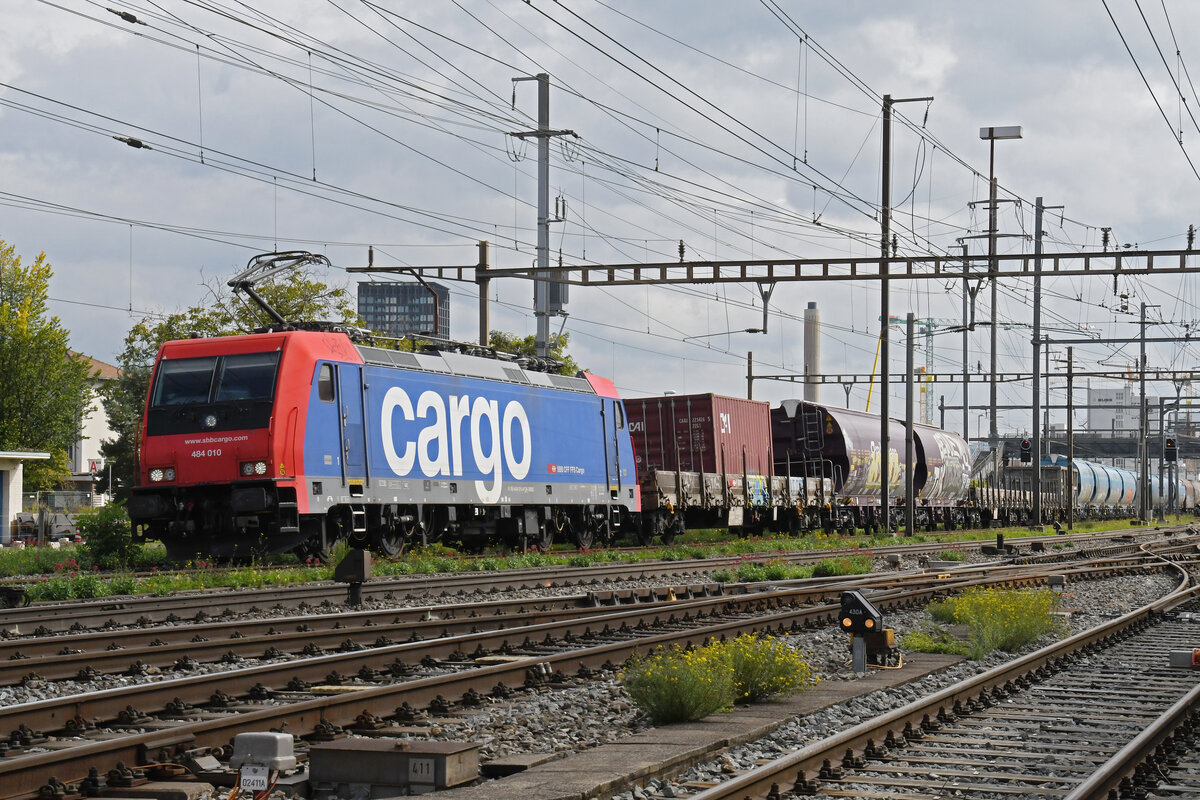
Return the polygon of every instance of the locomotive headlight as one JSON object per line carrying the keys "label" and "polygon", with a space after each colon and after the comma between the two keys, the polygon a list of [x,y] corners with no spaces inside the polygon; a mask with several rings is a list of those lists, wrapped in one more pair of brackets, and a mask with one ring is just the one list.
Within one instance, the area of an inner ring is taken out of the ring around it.
{"label": "locomotive headlight", "polygon": [[243,462],[241,466],[241,472],[243,476],[249,476],[253,474],[253,462]]}
{"label": "locomotive headlight", "polygon": [[149,475],[150,482],[161,482],[164,478],[164,471],[160,468],[155,468],[150,470]]}
{"label": "locomotive headlight", "polygon": [[265,461],[257,461],[254,465],[255,474],[261,476],[266,474],[267,470],[267,466]]}
{"label": "locomotive headlight", "polygon": [[248,477],[256,475],[261,477],[267,473],[267,465],[265,461],[257,461],[253,462],[243,462],[240,466],[241,476]]}
{"label": "locomotive headlight", "polygon": [[174,481],[176,477],[175,468],[169,467],[165,469],[165,477],[164,475],[166,481]]}
{"label": "locomotive headlight", "polygon": [[212,429],[216,427],[218,420],[217,416],[213,414],[206,414],[202,420],[202,426],[206,429]]}
{"label": "locomotive headlight", "polygon": [[165,468],[152,468],[149,472],[149,478],[151,482],[161,482],[166,481],[170,482],[175,480],[176,476],[175,470],[172,466]]}

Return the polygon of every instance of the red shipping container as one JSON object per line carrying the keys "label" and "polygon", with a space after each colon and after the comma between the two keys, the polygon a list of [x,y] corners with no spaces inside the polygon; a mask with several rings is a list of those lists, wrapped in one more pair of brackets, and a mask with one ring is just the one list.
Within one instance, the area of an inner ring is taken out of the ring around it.
{"label": "red shipping container", "polygon": [[772,434],[769,403],[711,394],[626,399],[624,403],[629,421],[640,479],[645,480],[652,470],[738,474],[743,473],[767,476],[772,474]]}

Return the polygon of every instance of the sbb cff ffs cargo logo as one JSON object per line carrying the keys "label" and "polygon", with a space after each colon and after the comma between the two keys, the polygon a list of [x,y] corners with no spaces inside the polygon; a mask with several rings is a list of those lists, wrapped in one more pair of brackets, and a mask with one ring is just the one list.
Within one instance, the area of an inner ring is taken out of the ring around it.
{"label": "sbb cff ffs cargo logo", "polygon": [[[462,477],[465,465],[469,471],[468,476],[481,475],[486,479],[474,481],[481,502],[494,503],[500,498],[505,468],[511,478],[518,481],[525,479],[528,474],[532,457],[532,440],[529,419],[522,404],[515,400],[508,402],[501,413],[498,401],[464,394],[445,397],[432,390],[423,391],[414,406],[407,392],[399,387],[391,387],[385,394],[381,410],[381,431],[385,458],[389,467],[397,477],[407,477],[416,465],[425,477]],[[404,421],[429,420],[413,441],[409,436],[398,442],[394,435],[393,418],[398,411]],[[469,451],[464,448],[464,426],[469,432]]]}

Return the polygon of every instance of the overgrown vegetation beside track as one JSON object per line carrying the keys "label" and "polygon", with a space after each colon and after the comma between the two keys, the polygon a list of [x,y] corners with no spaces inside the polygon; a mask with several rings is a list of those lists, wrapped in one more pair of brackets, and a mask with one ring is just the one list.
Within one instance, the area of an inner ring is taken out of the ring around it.
{"label": "overgrown vegetation beside track", "polygon": [[809,688],[818,680],[805,658],[785,643],[773,637],[744,634],[728,642],[714,641],[695,649],[662,649],[649,656],[631,659],[622,680],[634,703],[656,724],[668,724],[699,719],[738,703],[750,703],[790,694]]}
{"label": "overgrown vegetation beside track", "polygon": [[[500,570],[518,568],[566,566],[580,567],[613,562],[635,563],[655,559],[674,561],[697,558],[724,557],[742,558],[741,564],[712,574],[717,581],[768,581],[868,573],[872,567],[869,548],[895,544],[938,543],[948,546],[938,556],[945,561],[964,557],[959,542],[990,541],[1000,532],[1011,542],[1030,532],[1024,528],[1006,530],[923,534],[911,537],[876,537],[811,534],[802,537],[770,536],[730,539],[727,531],[694,531],[670,547],[611,550],[511,553],[498,551],[481,556],[469,556],[439,545],[414,550],[394,559],[376,558],[373,571],[378,576]],[[178,591],[218,588],[248,588],[283,585],[331,579],[332,565],[300,562],[293,556],[281,556],[230,568],[201,557],[184,564],[170,564],[161,545],[129,545],[117,534],[121,516],[96,512],[87,544],[60,548],[0,549],[0,578],[22,579],[32,600],[70,599],[132,594],[166,595]],[[812,565],[789,564],[781,557],[788,553],[849,548],[858,552],[839,554]],[[1080,531],[1114,529],[1128,530],[1128,522],[1113,521],[1078,527]],[[347,548],[342,544],[334,553],[333,564],[345,554]]]}
{"label": "overgrown vegetation beside track", "polygon": [[1014,653],[1047,633],[1059,633],[1061,624],[1054,615],[1059,606],[1059,594],[1048,590],[1023,590],[980,588],[969,590],[959,595],[930,603],[927,609],[930,619],[928,625],[901,638],[901,647],[910,651],[960,654],[977,661],[995,650]]}

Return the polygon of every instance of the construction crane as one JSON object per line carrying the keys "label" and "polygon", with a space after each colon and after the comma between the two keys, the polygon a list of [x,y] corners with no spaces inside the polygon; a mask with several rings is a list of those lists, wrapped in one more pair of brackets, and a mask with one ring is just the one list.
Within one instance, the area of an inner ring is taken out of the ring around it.
{"label": "construction crane", "polygon": [[[915,318],[914,327],[925,336],[925,366],[920,368],[921,376],[913,376],[919,383],[919,416],[928,426],[933,424],[933,406],[928,395],[930,377],[933,372],[933,333],[939,327],[961,327],[964,321],[957,319]],[[906,324],[906,319],[891,314],[888,325],[899,326]],[[871,389],[869,389],[866,410],[869,411]],[[876,368],[878,360],[878,345],[877,343]],[[875,375],[875,366],[871,374]]]}

